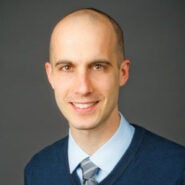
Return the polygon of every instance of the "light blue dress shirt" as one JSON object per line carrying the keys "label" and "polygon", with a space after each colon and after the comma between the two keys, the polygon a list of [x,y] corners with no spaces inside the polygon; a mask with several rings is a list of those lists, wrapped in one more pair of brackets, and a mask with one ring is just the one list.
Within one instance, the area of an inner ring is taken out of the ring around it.
{"label": "light blue dress shirt", "polygon": [[124,154],[128,148],[132,140],[134,134],[135,128],[127,122],[127,120],[122,116],[124,115],[120,114],[121,118],[119,127],[112,137],[101,147],[92,155],[90,156],[79,147],[72,136],[70,130],[69,133],[68,150],[68,154],[70,173],[73,173],[74,170],[77,170],[77,173],[82,183],[82,172],[80,168],[78,166],[85,158],[90,157],[91,161],[95,164],[100,168],[99,172],[95,177],[98,183],[99,182],[103,180],[103,179],[107,177],[119,161],[120,159]]}

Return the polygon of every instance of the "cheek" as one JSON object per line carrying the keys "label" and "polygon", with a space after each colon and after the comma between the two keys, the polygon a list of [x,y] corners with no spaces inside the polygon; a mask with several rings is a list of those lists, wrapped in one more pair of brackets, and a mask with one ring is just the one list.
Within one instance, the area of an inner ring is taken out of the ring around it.
{"label": "cheek", "polygon": [[119,87],[119,79],[112,75],[104,77],[103,77],[95,82],[96,84],[96,86],[100,91],[102,93],[106,96],[111,96],[111,97],[118,93]]}
{"label": "cheek", "polygon": [[53,87],[56,101],[59,106],[63,101],[64,100],[67,93],[68,88],[68,84],[65,82],[66,81],[58,77],[55,77],[54,81],[53,82]]}
{"label": "cheek", "polygon": [[65,76],[56,75],[54,78],[53,85],[54,83],[54,90],[58,92],[63,93],[68,89],[69,89],[70,85],[71,87],[72,82],[71,82],[72,80],[73,79],[68,77],[67,79]]}

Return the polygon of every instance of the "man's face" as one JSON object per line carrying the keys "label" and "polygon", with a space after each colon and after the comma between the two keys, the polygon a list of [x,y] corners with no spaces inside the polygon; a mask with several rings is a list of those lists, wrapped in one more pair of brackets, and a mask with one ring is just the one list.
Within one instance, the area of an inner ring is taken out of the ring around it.
{"label": "man's face", "polygon": [[54,34],[52,44],[51,63],[46,63],[46,71],[50,82],[54,91],[57,104],[60,110],[66,118],[72,131],[79,130],[88,130],[103,127],[115,121],[115,118],[118,117],[118,98],[119,86],[126,83],[128,76],[129,61],[124,61],[119,69],[118,64],[117,52],[115,50],[115,36],[110,28],[108,30],[106,25],[100,25],[98,22],[98,26],[81,21],[77,22],[67,23],[62,26],[61,29],[59,25]]}

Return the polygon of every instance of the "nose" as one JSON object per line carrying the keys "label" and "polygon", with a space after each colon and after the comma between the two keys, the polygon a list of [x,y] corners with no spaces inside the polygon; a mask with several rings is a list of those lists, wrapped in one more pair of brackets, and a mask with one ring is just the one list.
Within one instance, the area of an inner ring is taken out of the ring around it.
{"label": "nose", "polygon": [[92,82],[90,76],[87,71],[84,71],[82,72],[77,75],[74,84],[75,82],[75,93],[79,95],[86,96],[92,93],[93,89],[92,86]]}

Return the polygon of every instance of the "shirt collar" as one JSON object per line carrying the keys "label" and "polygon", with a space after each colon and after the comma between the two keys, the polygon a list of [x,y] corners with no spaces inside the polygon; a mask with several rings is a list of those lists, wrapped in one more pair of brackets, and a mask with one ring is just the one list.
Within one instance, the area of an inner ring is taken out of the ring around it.
{"label": "shirt collar", "polygon": [[[90,158],[100,169],[106,173],[110,173],[115,166],[126,151],[130,144],[134,133],[134,127],[129,124],[122,114],[120,114],[121,118],[120,121],[120,125],[119,127],[112,137],[100,148],[93,154]],[[68,150],[68,154],[70,173],[71,173],[75,170],[82,160],[90,156],[80,148],[75,141],[72,136],[70,130],[69,132]],[[112,161],[108,163],[107,161]]]}

